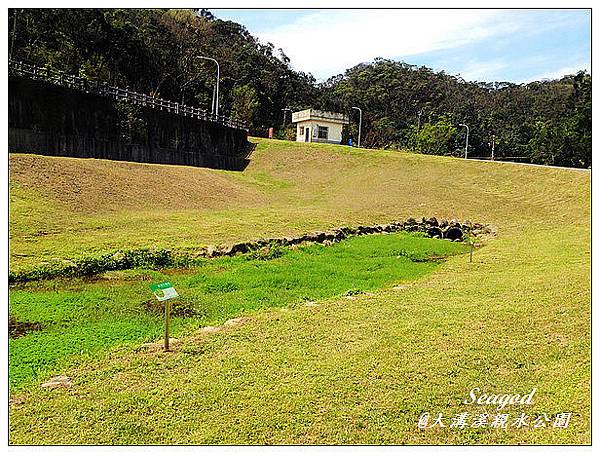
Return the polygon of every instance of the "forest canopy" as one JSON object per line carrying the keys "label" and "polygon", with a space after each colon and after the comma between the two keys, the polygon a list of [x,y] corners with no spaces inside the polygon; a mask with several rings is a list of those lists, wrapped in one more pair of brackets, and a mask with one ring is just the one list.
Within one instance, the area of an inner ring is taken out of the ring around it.
{"label": "forest canopy", "polygon": [[245,121],[253,135],[264,136],[269,127],[275,127],[279,137],[291,136],[288,112],[286,129],[283,108],[298,110],[310,107],[349,113],[353,121],[344,132],[343,142],[357,135],[357,119],[350,107],[359,105],[363,111],[363,146],[373,148],[405,149],[423,153],[461,156],[464,152],[464,124],[469,125],[469,156],[489,158],[493,142],[496,158],[522,159],[526,162],[588,168],[591,164],[591,76],[583,71],[559,79],[520,84],[505,82],[468,82],[459,77],[402,62],[378,58],[369,63],[362,63],[321,83],[310,74],[294,70],[283,50],[252,36],[244,26],[231,21],[220,20],[207,10],[122,9],[9,9],[9,58],[50,67],[210,110],[215,76],[214,64],[197,56],[216,58],[220,64],[220,112]]}

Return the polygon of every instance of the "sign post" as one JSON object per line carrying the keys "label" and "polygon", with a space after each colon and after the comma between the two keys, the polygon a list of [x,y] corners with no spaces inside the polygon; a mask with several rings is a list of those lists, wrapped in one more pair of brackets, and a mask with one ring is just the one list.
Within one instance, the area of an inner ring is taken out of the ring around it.
{"label": "sign post", "polygon": [[164,351],[167,352],[169,351],[169,332],[170,314],[171,308],[170,299],[180,296],[178,294],[170,282],[163,282],[156,284],[151,284],[150,288],[156,297],[158,301],[164,301],[165,305],[164,337]]}

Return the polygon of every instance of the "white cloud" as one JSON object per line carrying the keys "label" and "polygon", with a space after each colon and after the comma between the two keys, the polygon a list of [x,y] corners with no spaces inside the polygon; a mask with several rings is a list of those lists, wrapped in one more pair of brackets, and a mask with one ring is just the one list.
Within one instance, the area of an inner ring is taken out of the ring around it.
{"label": "white cloud", "polygon": [[590,68],[588,63],[583,62],[579,65],[565,66],[558,69],[539,74],[535,76],[526,78],[520,82],[523,83],[527,83],[535,81],[548,80],[559,79],[566,75],[571,75],[576,73],[582,70],[586,70],[590,73]]}
{"label": "white cloud", "polygon": [[261,41],[274,43],[276,47],[282,47],[296,69],[312,73],[321,78],[338,73],[361,62],[371,61],[376,57],[403,59],[410,56],[438,50],[453,48],[479,41],[494,35],[515,33],[521,27],[517,21],[501,20],[505,13],[501,11],[485,10],[358,10],[342,11],[321,10],[301,17],[295,22],[257,33]]}

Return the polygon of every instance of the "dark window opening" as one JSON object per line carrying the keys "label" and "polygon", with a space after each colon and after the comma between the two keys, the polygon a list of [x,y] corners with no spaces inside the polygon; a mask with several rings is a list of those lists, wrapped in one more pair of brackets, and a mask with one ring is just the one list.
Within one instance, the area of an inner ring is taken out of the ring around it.
{"label": "dark window opening", "polygon": [[328,137],[328,127],[319,126],[318,129],[318,138],[323,139],[327,139]]}

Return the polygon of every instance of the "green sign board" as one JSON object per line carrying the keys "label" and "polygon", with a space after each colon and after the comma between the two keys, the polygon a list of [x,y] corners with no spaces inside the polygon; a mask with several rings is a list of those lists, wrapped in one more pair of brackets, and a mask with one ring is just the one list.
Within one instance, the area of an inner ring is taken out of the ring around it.
{"label": "green sign board", "polygon": [[163,282],[156,284],[151,284],[150,288],[156,297],[160,301],[165,301],[179,296],[178,294],[170,282]]}

